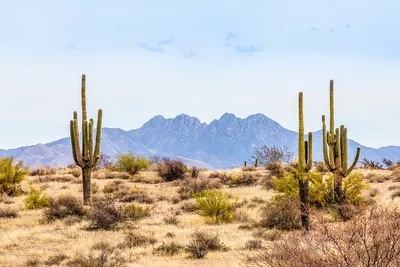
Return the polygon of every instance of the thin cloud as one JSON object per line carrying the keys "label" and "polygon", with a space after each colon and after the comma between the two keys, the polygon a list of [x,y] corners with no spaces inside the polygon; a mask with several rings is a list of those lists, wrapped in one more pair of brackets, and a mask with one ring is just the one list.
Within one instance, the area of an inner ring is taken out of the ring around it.
{"label": "thin cloud", "polygon": [[256,53],[259,52],[263,51],[264,48],[262,46],[258,47],[252,46],[242,46],[238,45],[235,47],[235,51],[238,53],[245,53],[251,55]]}
{"label": "thin cloud", "polygon": [[138,42],[137,45],[139,48],[144,49],[151,52],[158,53],[164,53],[165,51],[162,47],[158,46],[152,46],[143,42]]}
{"label": "thin cloud", "polygon": [[235,33],[231,32],[228,32],[226,35],[225,40],[228,41],[232,41],[233,39],[238,37],[239,35]]}
{"label": "thin cloud", "polygon": [[198,54],[195,52],[185,52],[184,55],[185,58],[190,59],[192,58],[197,57]]}
{"label": "thin cloud", "polygon": [[308,29],[311,31],[320,31],[323,29],[316,27],[312,27]]}
{"label": "thin cloud", "polygon": [[351,27],[350,24],[345,24],[344,27],[348,29]]}
{"label": "thin cloud", "polygon": [[167,45],[172,43],[175,42],[176,39],[174,37],[170,37],[170,38],[159,40],[161,41],[158,41],[157,45],[160,46]]}

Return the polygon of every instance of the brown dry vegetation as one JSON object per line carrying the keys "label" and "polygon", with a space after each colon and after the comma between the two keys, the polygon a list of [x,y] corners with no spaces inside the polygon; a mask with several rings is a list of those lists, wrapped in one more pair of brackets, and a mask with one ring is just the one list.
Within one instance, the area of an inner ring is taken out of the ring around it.
{"label": "brown dry vegetation", "polygon": [[[0,266],[68,266],[115,266],[241,266],[245,264],[253,264],[258,260],[251,255],[263,255],[267,248],[291,248],[281,240],[289,240],[291,235],[302,235],[302,230],[288,232],[272,229],[262,228],[262,217],[264,205],[275,193],[270,188],[271,174],[263,168],[254,169],[238,169],[215,171],[200,171],[197,178],[191,178],[190,171],[184,179],[166,182],[154,171],[146,171],[134,176],[116,172],[100,171],[94,173],[92,182],[99,188],[93,195],[97,211],[86,207],[82,208],[73,199],[81,200],[82,186],[80,178],[75,178],[69,169],[58,169],[54,171],[42,171],[24,180],[22,184],[23,191],[28,192],[31,184],[43,191],[50,199],[50,208],[28,210],[24,209],[24,201],[26,194],[16,197],[0,196]],[[233,198],[239,197],[233,223],[211,224],[193,211],[195,207],[191,194],[208,189],[222,190]],[[359,170],[372,187],[365,191],[365,196],[372,198],[378,204],[382,206],[398,205],[400,198],[391,198],[400,184],[397,172],[382,170]],[[322,221],[338,228],[346,223],[334,220],[326,210],[312,210],[312,235],[317,235],[317,223]],[[50,209],[60,209],[64,202],[76,209],[76,214],[63,213],[56,218],[49,216]],[[210,249],[204,240],[213,239],[224,249]],[[102,227],[97,221],[113,220],[116,222]],[[67,200],[57,201],[62,197]]]}

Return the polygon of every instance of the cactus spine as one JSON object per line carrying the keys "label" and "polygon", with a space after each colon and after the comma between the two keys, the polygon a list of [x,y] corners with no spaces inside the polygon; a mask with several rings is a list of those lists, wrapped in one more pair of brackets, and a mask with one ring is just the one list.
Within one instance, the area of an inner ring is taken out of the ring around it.
{"label": "cactus spine", "polygon": [[360,153],[360,147],[358,147],[355,158],[351,166],[348,168],[348,148],[347,129],[342,124],[340,128],[334,128],[334,82],[332,79],[330,82],[330,129],[328,133],[326,130],[325,115],[322,116],[323,146],[324,161],[328,170],[334,174],[334,199],[339,203],[343,202],[344,198],[342,186],[344,178],[349,175],[356,165],[358,161]]}
{"label": "cactus spine", "polygon": [[82,76],[81,90],[82,112],[82,151],[80,145],[79,135],[78,116],[77,111],[74,111],[73,116],[73,120],[70,121],[70,128],[71,142],[74,161],[82,169],[83,189],[83,197],[85,206],[91,202],[91,177],[92,169],[97,163],[100,157],[100,141],[101,137],[102,115],[102,110],[98,109],[98,115],[96,136],[95,147],[93,141],[94,123],[94,119],[87,120],[86,101],[86,78],[84,74]]}
{"label": "cactus spine", "polygon": [[308,134],[308,141],[304,140],[304,126],[303,103],[303,94],[304,93],[300,92],[298,97],[299,119],[299,129],[298,152],[298,173],[299,193],[301,205],[301,217],[302,227],[307,231],[309,231],[309,226],[310,222],[309,215],[309,181],[307,173],[312,167],[312,134],[310,131]]}
{"label": "cactus spine", "polygon": [[258,158],[256,158],[255,161],[254,167],[257,168],[258,166]]}

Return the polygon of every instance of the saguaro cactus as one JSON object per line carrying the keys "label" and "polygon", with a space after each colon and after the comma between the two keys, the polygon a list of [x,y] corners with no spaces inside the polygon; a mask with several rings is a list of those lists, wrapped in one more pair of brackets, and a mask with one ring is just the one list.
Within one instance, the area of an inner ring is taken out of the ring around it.
{"label": "saguaro cactus", "polygon": [[258,166],[258,158],[255,159],[254,167],[257,168]]}
{"label": "saguaro cactus", "polygon": [[91,199],[91,177],[92,169],[97,163],[100,157],[100,145],[102,121],[102,110],[98,109],[98,115],[95,148],[93,141],[94,123],[94,119],[87,120],[86,101],[86,78],[84,74],[82,76],[81,92],[82,110],[82,149],[81,151],[79,137],[78,116],[77,111],[74,111],[73,116],[73,120],[70,121],[70,128],[71,142],[74,161],[82,169],[83,189],[83,197],[85,205],[89,204]]}
{"label": "saguaro cactus", "polygon": [[349,175],[356,165],[358,161],[360,153],[360,147],[358,147],[355,158],[351,166],[348,168],[348,148],[347,129],[342,124],[340,128],[334,128],[334,82],[332,79],[330,82],[330,131],[326,132],[325,115],[322,116],[323,146],[324,161],[328,170],[334,174],[334,198],[338,203],[342,203],[344,199],[342,186],[344,178]]}
{"label": "saguaro cactus", "polygon": [[307,173],[312,167],[312,134],[310,131],[308,134],[308,141],[304,139],[304,126],[303,103],[303,94],[304,93],[300,92],[298,97],[299,119],[299,129],[298,152],[298,173],[299,193],[301,205],[301,220],[303,228],[307,231],[309,230],[309,225],[310,221],[309,216],[309,181]]}

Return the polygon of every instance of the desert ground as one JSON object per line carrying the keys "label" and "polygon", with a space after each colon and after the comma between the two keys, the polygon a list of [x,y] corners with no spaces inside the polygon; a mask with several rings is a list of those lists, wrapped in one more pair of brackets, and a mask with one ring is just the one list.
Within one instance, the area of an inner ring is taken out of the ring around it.
{"label": "desert ground", "polygon": [[[221,190],[238,199],[232,222],[217,224],[210,223],[204,218],[193,211],[194,199],[190,196],[182,197],[180,190],[183,180],[166,182],[153,171],[144,171],[132,177],[124,173],[101,170],[94,172],[92,180],[93,188],[93,199],[106,196],[115,199],[118,207],[134,203],[149,210],[149,215],[139,219],[122,221],[109,230],[91,229],[90,223],[85,217],[81,218],[69,217],[52,221],[46,221],[43,216],[47,208],[26,210],[24,203],[26,193],[16,197],[1,196],[0,208],[3,212],[12,210],[18,213],[14,216],[0,218],[0,266],[93,266],[79,263],[79,259],[86,260],[101,254],[104,259],[103,266],[215,266],[224,267],[243,266],[243,259],[255,251],[265,248],[289,232],[263,228],[256,225],[260,218],[260,209],[276,192],[266,185],[271,176],[270,172],[263,167],[244,171],[239,169],[213,171],[201,170],[196,178],[191,177],[189,172],[185,180],[215,181],[222,185]],[[31,186],[37,188],[50,198],[56,198],[63,195],[71,195],[81,200],[82,196],[82,185],[81,178],[72,176],[70,168],[57,168],[48,174],[29,176],[21,183],[23,192],[28,192]],[[387,170],[368,170],[358,169],[354,171],[360,173],[370,188],[363,191],[363,195],[379,205],[398,206],[398,198],[392,196],[400,190],[400,180],[396,178],[397,173]],[[202,259],[196,259],[186,248],[197,230],[218,237],[223,248],[208,252]],[[249,173],[253,180],[249,185],[221,182],[221,176],[230,177]],[[317,219],[328,215],[323,209],[313,208],[311,212],[312,221],[311,225],[313,229]],[[140,243],[127,245],[128,236],[133,233],[139,234],[149,239]],[[176,245],[176,252],[163,251],[160,247],[171,243]],[[120,201],[127,195],[133,195],[130,200]],[[333,224],[346,223],[332,219]]]}

